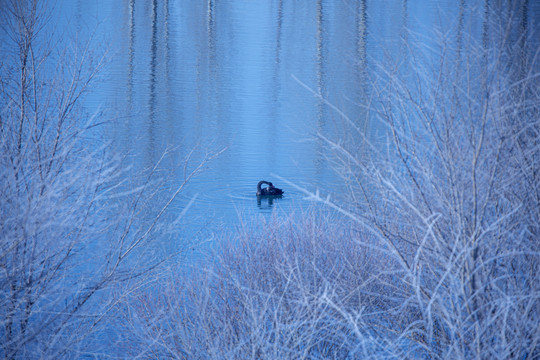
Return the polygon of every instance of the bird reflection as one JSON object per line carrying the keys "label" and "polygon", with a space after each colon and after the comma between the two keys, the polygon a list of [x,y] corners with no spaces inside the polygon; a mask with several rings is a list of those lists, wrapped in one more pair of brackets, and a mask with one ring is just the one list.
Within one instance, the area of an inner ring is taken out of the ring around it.
{"label": "bird reflection", "polygon": [[261,209],[268,209],[272,208],[275,199],[279,199],[283,198],[283,195],[257,195],[257,206]]}

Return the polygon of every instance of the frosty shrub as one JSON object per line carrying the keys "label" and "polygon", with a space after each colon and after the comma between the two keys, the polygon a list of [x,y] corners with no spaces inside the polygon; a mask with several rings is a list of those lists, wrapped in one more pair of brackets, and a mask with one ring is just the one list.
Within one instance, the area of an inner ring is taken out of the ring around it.
{"label": "frosty shrub", "polygon": [[155,234],[164,211],[182,188],[183,183],[164,200],[160,191],[163,180],[155,174],[160,165],[129,178],[121,158],[110,155],[106,145],[100,142],[99,121],[95,116],[87,116],[81,107],[81,101],[103,64],[104,56],[92,52],[91,42],[71,41],[67,35],[61,40],[51,34],[49,7],[44,1],[2,1],[2,57],[0,61],[0,356],[7,359],[52,358],[75,358],[99,354],[115,338],[114,309],[122,295],[142,282],[150,281],[150,271],[162,261],[148,243]]}
{"label": "frosty shrub", "polygon": [[[264,219],[255,227],[247,226],[232,238],[222,239],[215,247],[211,258],[188,269],[171,271],[168,280],[135,295],[126,302],[125,332],[130,334],[127,347],[144,358],[235,359],[255,358],[266,359],[316,359],[353,358],[385,353],[387,344],[375,335],[391,332],[390,320],[403,320],[392,313],[382,320],[380,314],[399,306],[389,298],[410,296],[394,286],[392,279],[399,265],[386,258],[382,249],[367,252],[363,244],[363,235],[337,217],[315,211],[284,219]],[[365,336],[362,341],[358,342],[358,336]]]}
{"label": "frosty shrub", "polygon": [[[381,314],[381,322],[396,314],[393,336],[383,338],[389,341],[388,355],[399,358],[421,356],[434,359],[509,358],[531,359],[539,356],[540,286],[540,71],[538,34],[532,34],[519,20],[520,1],[509,5],[511,9],[497,3],[491,8],[471,10],[473,18],[486,20],[478,35],[470,24],[460,23],[456,31],[437,32],[427,35],[409,34],[402,57],[408,62],[388,60],[373,74],[370,101],[361,104],[378,138],[375,142],[360,132],[345,142],[325,139],[334,150],[340,165],[335,167],[354,191],[349,202],[332,203],[314,193],[309,195],[349,217],[385,250],[386,256],[399,266],[392,283],[400,290],[389,297],[381,292],[380,302],[399,305]],[[400,347],[395,339],[408,339],[415,346]],[[365,329],[353,316],[348,318],[350,325]],[[346,118],[352,132],[357,130],[352,119]]]}

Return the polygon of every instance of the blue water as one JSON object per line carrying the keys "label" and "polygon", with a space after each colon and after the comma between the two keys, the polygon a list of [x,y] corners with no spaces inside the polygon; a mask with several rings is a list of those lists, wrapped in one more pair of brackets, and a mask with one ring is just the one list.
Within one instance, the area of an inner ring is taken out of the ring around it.
{"label": "blue water", "polygon": [[[352,122],[369,137],[377,133],[376,125],[367,118],[363,105],[369,98],[368,85],[373,67],[391,57],[398,60],[406,52],[401,41],[409,29],[413,34],[426,34],[437,28],[443,32],[456,26],[460,21],[481,31],[482,19],[464,18],[460,9],[467,4],[454,1],[266,1],[173,1],[98,0],[91,2],[80,1],[63,5],[59,18],[75,20],[79,31],[87,34],[93,29],[101,51],[106,49],[108,62],[87,99],[88,112],[98,111],[107,122],[103,135],[104,141],[112,142],[116,151],[131,154],[126,160],[136,174],[150,168],[166,153],[160,165],[160,174],[165,180],[164,193],[173,192],[184,179],[184,159],[192,152],[187,169],[188,174],[207,155],[223,151],[219,156],[206,164],[203,171],[192,179],[171,208],[173,218],[190,206],[185,212],[178,236],[185,238],[204,237],[213,231],[233,230],[241,221],[257,221],[257,217],[274,212],[287,214],[310,205],[303,194],[291,184],[310,190],[318,189],[336,199],[346,194],[344,181],[335,171],[336,165],[324,138],[339,142],[350,136],[345,123]],[[283,198],[258,202],[255,193],[257,181],[265,179],[286,190]],[[536,7],[532,6],[531,19],[535,16]]]}

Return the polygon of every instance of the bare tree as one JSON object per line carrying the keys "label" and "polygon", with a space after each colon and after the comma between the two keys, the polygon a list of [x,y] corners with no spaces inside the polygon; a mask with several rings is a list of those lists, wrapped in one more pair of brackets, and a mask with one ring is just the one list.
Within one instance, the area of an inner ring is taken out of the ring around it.
{"label": "bare tree", "polygon": [[[114,323],[113,310],[125,293],[142,283],[151,281],[150,272],[164,261],[148,244],[157,231],[167,209],[190,178],[202,169],[205,161],[193,167],[186,165],[186,179],[162,199],[161,189],[165,180],[156,175],[159,163],[138,177],[129,176],[121,157],[111,155],[107,146],[99,143],[99,119],[95,116],[87,116],[81,107],[83,98],[104,63],[106,57],[94,51],[91,39],[87,42],[61,40],[51,34],[49,3],[35,0],[2,1],[3,49],[0,71],[0,353],[6,359],[75,357],[100,352],[107,339],[114,342],[114,329],[101,327]],[[148,205],[155,199],[159,200],[157,209]]]}
{"label": "bare tree", "polygon": [[[533,358],[538,356],[540,295],[538,266],[540,258],[539,243],[540,204],[539,187],[540,148],[539,47],[529,29],[515,28],[515,4],[495,4],[480,15],[485,24],[480,35],[464,30],[457,45],[447,32],[435,32],[427,36],[409,34],[407,41],[409,65],[398,61],[381,64],[373,79],[372,102],[362,104],[385,139],[381,147],[359,130],[354,121],[342,114],[356,136],[348,142],[338,141],[321,136],[334,151],[341,164],[337,169],[352,188],[348,202],[334,202],[316,193],[305,192],[310,198],[328,205],[353,220],[386,250],[387,257],[398,265],[393,283],[396,289],[409,289],[389,296],[381,294],[381,301],[396,306],[383,314],[386,320],[398,324],[395,335],[388,333],[389,353],[399,357],[403,349],[394,339],[409,339],[418,346],[409,346],[408,356],[426,355],[431,358]],[[344,316],[357,328],[362,328],[347,311],[343,308]]]}

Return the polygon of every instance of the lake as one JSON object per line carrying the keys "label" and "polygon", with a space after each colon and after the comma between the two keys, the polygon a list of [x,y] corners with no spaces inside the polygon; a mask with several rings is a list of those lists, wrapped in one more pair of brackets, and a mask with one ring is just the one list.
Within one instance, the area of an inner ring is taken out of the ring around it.
{"label": "lake", "polygon": [[[443,1],[228,1],[118,0],[114,1],[78,1],[62,7],[61,18],[76,23],[79,32],[94,30],[101,47],[108,49],[108,62],[86,102],[90,113],[100,110],[107,123],[103,136],[121,153],[129,153],[129,164],[135,173],[150,168],[167,152],[159,166],[168,179],[166,190],[172,192],[184,179],[184,159],[192,152],[188,173],[208,154],[224,151],[205,166],[204,171],[193,178],[174,204],[172,217],[180,214],[193,199],[183,219],[182,236],[188,238],[218,230],[232,230],[239,222],[239,218],[250,221],[274,212],[287,214],[310,205],[292,184],[339,198],[346,195],[342,178],[335,172],[332,152],[322,139],[326,138],[338,141],[348,136],[344,122],[349,121],[364,129],[366,136],[373,138],[379,130],[364,112],[372,69],[389,57],[400,59],[406,50],[402,41],[409,34],[427,34],[435,30],[448,31],[459,26],[472,26],[481,34],[483,19],[468,18],[469,2]],[[257,200],[255,193],[258,180],[268,180],[286,191],[282,198]],[[527,14],[531,21],[539,16],[538,5],[531,4]]]}

